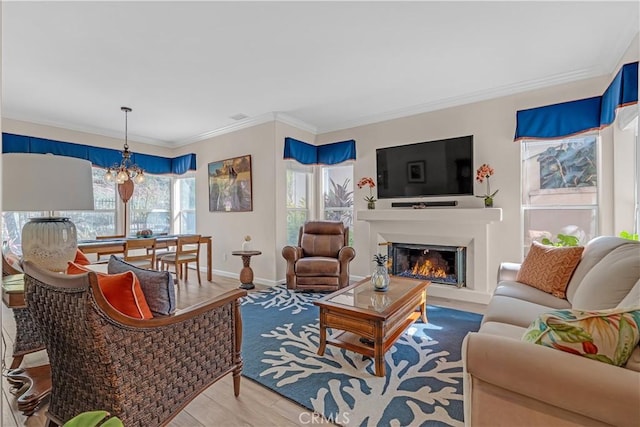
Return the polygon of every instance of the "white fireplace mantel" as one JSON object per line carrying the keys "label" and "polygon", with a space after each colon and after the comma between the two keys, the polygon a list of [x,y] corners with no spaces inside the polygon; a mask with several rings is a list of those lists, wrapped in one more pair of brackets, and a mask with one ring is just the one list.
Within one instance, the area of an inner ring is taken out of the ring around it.
{"label": "white fireplace mantel", "polygon": [[356,220],[369,223],[370,258],[380,250],[380,245],[388,242],[463,246],[467,247],[467,284],[463,289],[448,285],[432,284],[429,288],[429,295],[480,303],[487,303],[491,296],[495,274],[490,274],[489,255],[491,249],[489,228],[491,224],[502,221],[502,208],[439,208],[420,209],[405,208],[362,210],[356,211]]}
{"label": "white fireplace mantel", "polygon": [[356,216],[357,220],[368,221],[436,221],[473,223],[488,224],[502,221],[502,208],[426,208],[422,209],[402,208],[395,209],[384,209],[360,210],[356,212]]}

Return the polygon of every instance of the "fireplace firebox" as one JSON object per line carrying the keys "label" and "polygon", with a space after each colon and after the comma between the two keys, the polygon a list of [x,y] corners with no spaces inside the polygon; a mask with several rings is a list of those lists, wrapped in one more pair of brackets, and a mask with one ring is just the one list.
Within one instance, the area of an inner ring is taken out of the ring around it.
{"label": "fireplace firebox", "polygon": [[392,275],[432,281],[430,282],[462,287],[466,286],[466,247],[399,243],[387,243],[388,249],[389,271]]}

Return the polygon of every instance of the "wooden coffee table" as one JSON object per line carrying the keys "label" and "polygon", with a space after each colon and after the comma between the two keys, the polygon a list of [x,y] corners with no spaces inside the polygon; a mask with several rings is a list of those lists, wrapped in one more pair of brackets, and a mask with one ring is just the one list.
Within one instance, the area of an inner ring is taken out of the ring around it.
{"label": "wooden coffee table", "polygon": [[[384,355],[409,325],[420,317],[426,324],[426,290],[430,282],[396,277],[392,278],[387,292],[378,292],[374,290],[369,278],[344,288],[314,302],[320,309],[320,339],[318,355],[323,356],[328,343],[373,358],[375,365],[375,375],[385,377],[385,368]],[[333,332],[332,336],[327,338],[326,328],[331,328]]]}

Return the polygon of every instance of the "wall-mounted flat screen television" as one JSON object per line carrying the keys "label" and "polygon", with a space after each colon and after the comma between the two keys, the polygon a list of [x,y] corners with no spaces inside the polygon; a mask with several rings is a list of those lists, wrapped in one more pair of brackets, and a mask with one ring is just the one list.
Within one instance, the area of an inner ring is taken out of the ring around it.
{"label": "wall-mounted flat screen television", "polygon": [[473,195],[473,135],[376,149],[378,191],[376,196],[380,199],[416,197]]}

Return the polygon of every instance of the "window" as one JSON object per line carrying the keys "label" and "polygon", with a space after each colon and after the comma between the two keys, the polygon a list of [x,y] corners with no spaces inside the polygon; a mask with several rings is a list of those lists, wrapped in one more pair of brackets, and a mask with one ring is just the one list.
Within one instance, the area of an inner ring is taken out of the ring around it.
{"label": "window", "polygon": [[598,138],[595,134],[550,141],[539,141],[527,140],[522,142],[522,199],[524,226],[524,247],[525,255],[532,242],[547,237],[553,241],[558,233],[573,235],[579,238],[582,245],[596,236],[598,215]]}
{"label": "window", "polygon": [[104,177],[106,170],[100,168],[92,167],[93,177],[94,205],[94,211],[63,211],[59,212],[60,216],[70,218],[72,222],[76,225],[78,240],[94,239],[96,236],[117,234],[116,221],[116,207],[117,195],[115,183],[106,183]]}
{"label": "window", "polygon": [[313,218],[311,201],[313,200],[313,172],[314,168],[310,166],[301,165],[290,160],[287,164],[286,178],[287,192],[286,198],[287,220],[287,244],[292,245],[297,245],[299,230],[304,222]]}
{"label": "window", "polygon": [[175,204],[174,209],[175,214],[174,221],[174,232],[178,234],[196,234],[196,208],[195,185],[195,177],[175,178],[174,193]]}
{"label": "window", "polygon": [[132,235],[141,230],[150,229],[156,234],[167,233],[171,232],[172,184],[172,178],[168,176],[147,175],[143,184],[136,185],[133,196],[129,202],[130,216],[129,227],[129,231]]}
{"label": "window", "polygon": [[[326,220],[341,221],[353,232],[353,165],[349,165],[333,166],[325,166],[321,167],[322,173],[322,218]],[[353,245],[353,233],[349,234],[349,245]]]}

